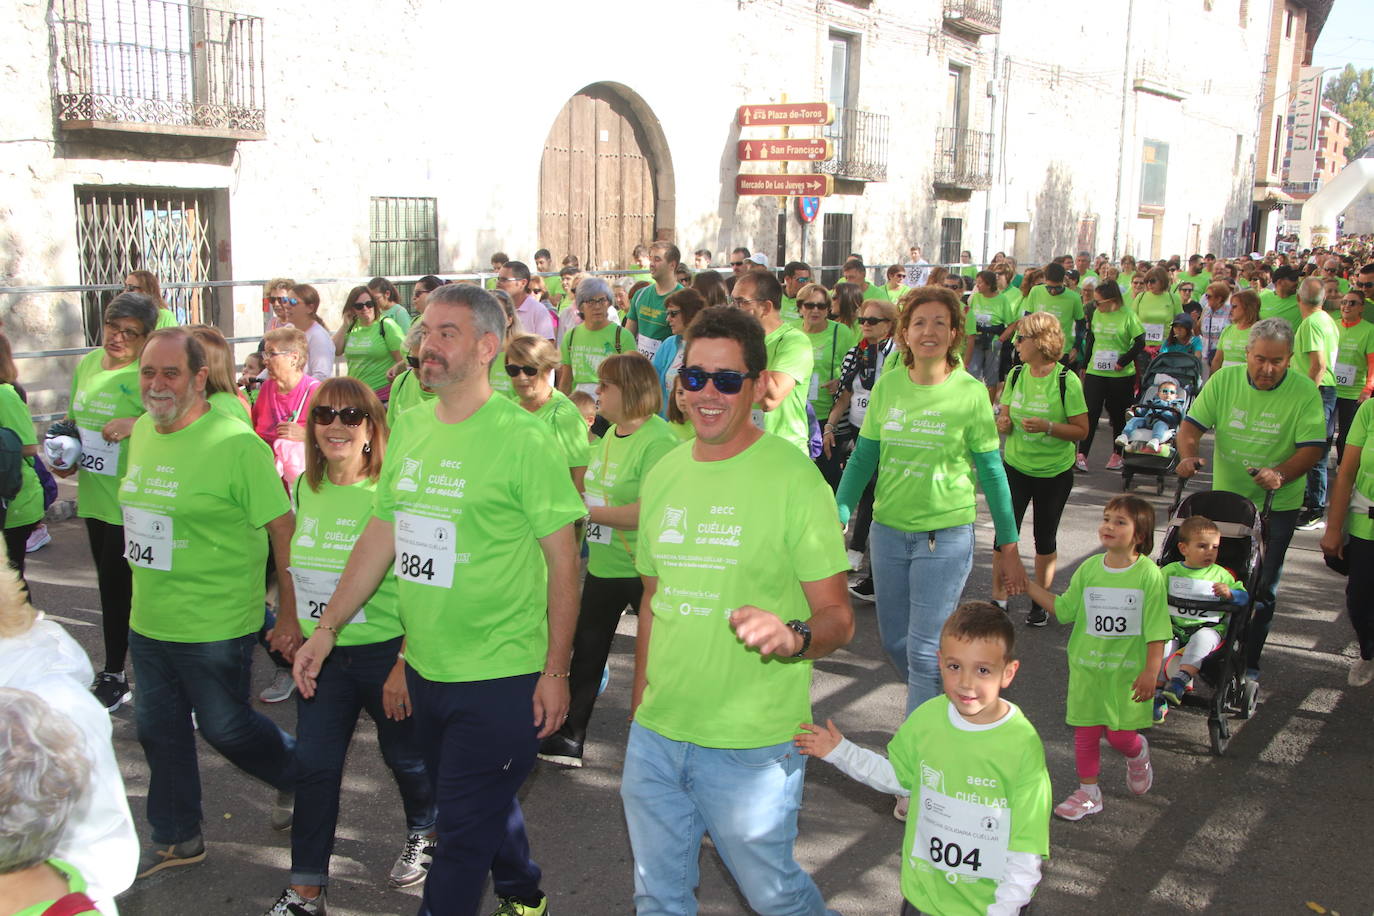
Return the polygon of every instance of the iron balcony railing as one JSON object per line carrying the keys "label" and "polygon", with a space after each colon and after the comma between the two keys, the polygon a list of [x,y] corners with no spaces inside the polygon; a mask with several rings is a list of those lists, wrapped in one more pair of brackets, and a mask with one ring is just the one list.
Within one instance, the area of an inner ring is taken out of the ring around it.
{"label": "iron balcony railing", "polygon": [[67,129],[101,129],[242,139],[265,138],[263,19],[171,0],[54,0],[53,22],[58,120]]}
{"label": "iron balcony railing", "polygon": [[856,109],[842,108],[837,110],[835,121],[825,128],[825,136],[832,139],[835,151],[833,159],[818,163],[818,170],[840,178],[864,181],[885,181],[887,177],[889,130],[890,118],[886,115]]}
{"label": "iron balcony railing", "polygon": [[1000,33],[1002,5],[1001,0],[943,0],[943,15],[946,26],[977,35]]}
{"label": "iron balcony railing", "polygon": [[990,133],[966,129],[944,127],[938,128],[933,180],[936,185],[972,190],[984,190],[991,186],[992,172],[992,137]]}

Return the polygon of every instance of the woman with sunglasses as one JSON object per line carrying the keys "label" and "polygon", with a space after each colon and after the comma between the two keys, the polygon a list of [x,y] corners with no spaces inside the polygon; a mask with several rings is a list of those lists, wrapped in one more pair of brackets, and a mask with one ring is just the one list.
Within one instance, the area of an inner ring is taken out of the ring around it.
{"label": "woman with sunglasses", "polygon": [[869,479],[878,474],[871,545],[878,622],[883,645],[907,686],[907,714],[942,691],[936,655],[941,627],[956,607],[972,568],[977,507],[975,477],[986,496],[1004,557],[1003,578],[1009,594],[1023,593],[1027,579],[1017,551],[1017,536],[993,412],[983,385],[958,367],[964,332],[963,305],[951,290],[923,286],[907,295],[896,333],[905,339],[901,370],[887,372],[877,381],[852,455],[836,495],[841,523],[847,522]]}
{"label": "woman with sunglasses", "polygon": [[[800,328],[807,337],[812,349],[813,361],[807,396],[816,417],[822,422],[830,413],[835,401],[835,393],[839,387],[840,373],[845,357],[854,346],[857,333],[848,326],[829,317],[832,306],[830,293],[820,283],[808,283],[798,290],[797,305],[802,321]],[[833,490],[838,484],[844,457],[834,453],[828,454],[823,450],[822,455],[814,460]],[[859,327],[856,319],[854,326]]]}
{"label": "woman with sunglasses", "polygon": [[1150,359],[1157,355],[1169,336],[1172,319],[1180,310],[1180,298],[1170,290],[1168,270],[1165,266],[1153,267],[1143,275],[1144,290],[1138,293],[1133,292],[1133,308],[1144,329],[1145,335],[1145,357]]}
{"label": "woman with sunglasses", "polygon": [[[1134,359],[1145,347],[1145,332],[1136,313],[1124,305],[1119,287],[1110,281],[1100,283],[1094,288],[1095,309],[1089,325],[1086,346],[1088,353],[1083,381],[1083,389],[1087,412],[1087,428],[1074,463],[1079,472],[1088,472],[1087,460],[1102,411],[1106,408],[1113,441],[1121,434],[1126,422],[1126,411],[1132,404],[1135,385]],[[1106,468],[1110,470],[1119,469],[1124,461],[1114,443]]]}
{"label": "woman with sunglasses", "polygon": [[670,334],[660,345],[652,360],[652,364],[660,381],[661,399],[663,407],[659,414],[666,417],[666,410],[673,384],[682,366],[684,353],[683,334],[696,318],[707,306],[706,299],[694,288],[685,288],[671,294],[664,300],[665,318]]}
{"label": "woman with sunglasses", "polygon": [[[300,768],[291,831],[291,867],[289,884],[267,915],[322,911],[338,815],[343,766],[359,713],[365,710],[376,725],[378,747],[400,791],[408,836],[387,880],[392,887],[407,887],[423,881],[433,854],[437,815],[432,786],[415,732],[404,671],[402,626],[398,614],[395,578],[388,575],[361,608],[335,632],[334,648],[316,675],[312,697],[297,699],[296,754]],[[306,468],[292,489],[296,521],[290,556],[301,635],[308,638],[333,593],[355,542],[369,521],[389,433],[381,403],[357,378],[341,377],[328,380],[315,390],[305,430]]]}
{"label": "woman with sunglasses", "polygon": [[659,380],[649,360],[634,351],[609,357],[598,366],[600,412],[612,425],[593,447],[585,481],[589,517],[586,532],[589,556],[573,648],[569,685],[571,697],[568,718],[561,728],[542,742],[539,757],[569,767],[581,767],[586,733],[620,615],[627,606],[638,609],[644,586],[635,568],[636,530],[638,526],[640,485],[651,468],[681,442],[658,412],[660,408]]}
{"label": "woman with sunglasses", "polygon": [[320,297],[316,288],[308,284],[297,284],[290,289],[289,295],[281,297],[283,314],[287,322],[305,335],[307,342],[305,370],[306,374],[320,381],[333,376],[336,356],[333,340],[328,329],[319,316]]}
{"label": "woman with sunglasses", "polygon": [[284,327],[267,332],[263,354],[269,381],[261,387],[251,410],[252,424],[260,436],[271,446],[279,438],[304,442],[307,422],[307,408],[310,398],[321,382],[305,372],[308,347],[307,336],[296,327]]}
{"label": "woman with sunglasses", "polygon": [[1374,325],[1364,320],[1365,298],[1359,290],[1353,289],[1339,297],[1340,311],[1339,340],[1333,369],[1336,383],[1337,453],[1339,458],[1343,457],[1345,444],[1357,409],[1374,391]]}
{"label": "woman with sunglasses", "polygon": [[91,691],[111,713],[131,698],[124,671],[128,647],[132,573],[125,556],[123,517],[117,498],[118,487],[127,467],[126,445],[136,419],[144,413],[137,366],[148,335],[155,331],[159,315],[153,300],[142,293],[126,292],[115,297],[104,310],[102,347],[85,355],[77,366],[72,383],[68,419],[77,427],[83,450],[77,467],[52,470],[60,478],[78,474],[77,515],[85,520],[100,595],[105,653],[104,667],[97,675]]}
{"label": "woman with sunglasses", "polygon": [[517,401],[522,407],[547,423],[560,448],[578,492],[583,492],[583,482],[587,467],[589,446],[586,425],[576,405],[552,386],[551,376],[558,363],[558,354],[551,342],[535,335],[519,334],[506,343],[505,370],[511,381]]}
{"label": "woman with sunglasses", "polygon": [[367,287],[359,286],[352,289],[346,298],[343,310],[343,322],[334,335],[335,354],[346,357],[346,374],[357,378],[370,388],[385,403],[389,396],[388,370],[401,360],[404,347],[404,332],[395,321],[383,315],[381,302]]}
{"label": "woman with sunglasses", "polygon": [[158,279],[150,270],[133,270],[125,279],[124,291],[142,293],[150,298],[159,311],[155,330],[166,327],[175,327],[178,323],[175,313],[162,296]]}

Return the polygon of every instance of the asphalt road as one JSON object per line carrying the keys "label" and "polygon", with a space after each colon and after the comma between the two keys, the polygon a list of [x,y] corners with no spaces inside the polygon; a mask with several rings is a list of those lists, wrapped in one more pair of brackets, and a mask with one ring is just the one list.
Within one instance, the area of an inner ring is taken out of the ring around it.
{"label": "asphalt road", "polygon": [[[1104,812],[1077,824],[1052,822],[1052,849],[1034,908],[1040,914],[1163,913],[1309,914],[1313,903],[1346,916],[1374,911],[1374,877],[1368,864],[1369,830],[1374,804],[1371,723],[1374,689],[1353,690],[1344,683],[1355,644],[1344,614],[1343,581],[1325,569],[1317,547],[1319,532],[1299,532],[1289,553],[1279,610],[1267,649],[1262,702],[1255,719],[1240,723],[1225,758],[1211,755],[1203,712],[1186,708],[1150,733],[1156,775],[1153,791],[1139,799],[1128,795],[1121,758],[1103,748]],[[632,662],[634,618],[625,617],[612,653],[610,686],[597,707],[584,769],[569,772],[541,763],[521,793],[533,847],[556,916],[594,916],[632,912],[631,856],[618,795]],[[273,791],[244,776],[202,744],[207,861],[136,885],[118,901],[127,916],[255,916],[265,911],[286,882],[290,838],[267,826]],[[796,853],[836,911],[852,916],[897,914],[900,824],[891,817],[892,802],[816,760],[811,763]],[[376,748],[374,728],[364,716],[348,759],[329,904],[336,916],[415,913],[419,891],[387,890],[384,879],[405,837],[398,795]],[[903,690],[880,652],[872,606],[858,603],[854,643],[815,666],[815,716],[832,717],[851,739],[880,749],[901,720]],[[1022,670],[1009,693],[1036,725],[1044,741],[1057,801],[1075,786],[1071,729],[1063,723],[1068,627],[1019,628]],[[92,656],[100,657],[99,606],[83,528],[75,521],[52,523],[53,544],[28,557],[36,604],[64,623]],[[1121,487],[1119,475],[1101,470],[1104,452],[1080,478],[1061,527],[1059,589],[1081,559],[1099,550],[1095,533],[1102,503]],[[149,839],[143,812],[148,773],[129,707],[114,714],[116,747],[141,839]],[[699,896],[704,915],[749,912],[708,842]],[[979,526],[980,550],[966,596],[987,597],[991,532],[984,512]],[[261,708],[290,731],[294,722],[294,702]],[[260,655],[253,674],[257,690],[270,678],[270,667]],[[1144,488],[1164,519],[1167,500]]]}

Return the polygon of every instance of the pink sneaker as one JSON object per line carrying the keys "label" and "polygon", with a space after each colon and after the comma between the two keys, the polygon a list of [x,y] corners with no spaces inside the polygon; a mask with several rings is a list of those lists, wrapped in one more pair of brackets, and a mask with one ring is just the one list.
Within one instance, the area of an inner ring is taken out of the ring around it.
{"label": "pink sneaker", "polygon": [[1109,458],[1105,466],[1107,470],[1120,470],[1123,466],[1123,459],[1121,455],[1114,452]]}
{"label": "pink sneaker", "polygon": [[1089,815],[1099,813],[1103,810],[1103,806],[1100,794],[1095,798],[1080,787],[1067,798],[1053,809],[1054,815],[1068,821],[1078,821]]}
{"label": "pink sneaker", "polygon": [[1133,794],[1142,795],[1148,792],[1152,785],[1153,777],[1148,742],[1142,735],[1142,750],[1136,758],[1127,758],[1126,762],[1128,787]]}

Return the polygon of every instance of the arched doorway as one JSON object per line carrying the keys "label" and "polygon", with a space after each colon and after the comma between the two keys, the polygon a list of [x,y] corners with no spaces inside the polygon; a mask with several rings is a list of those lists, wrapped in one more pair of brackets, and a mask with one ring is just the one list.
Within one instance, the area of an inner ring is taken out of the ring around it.
{"label": "arched doorway", "polygon": [[674,195],[671,161],[659,121],[639,96],[619,84],[597,83],[580,90],[562,107],[546,139],[541,160],[539,211],[539,243],[553,253],[556,265],[564,254],[577,254],[583,265],[602,269],[632,267],[631,253],[635,245],[673,237]]}

